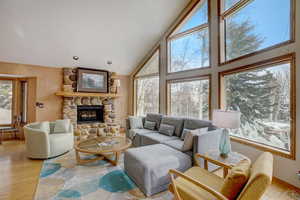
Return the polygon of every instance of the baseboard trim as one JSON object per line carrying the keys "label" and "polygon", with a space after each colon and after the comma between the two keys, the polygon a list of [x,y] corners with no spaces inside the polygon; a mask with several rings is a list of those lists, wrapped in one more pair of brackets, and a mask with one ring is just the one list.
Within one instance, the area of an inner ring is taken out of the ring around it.
{"label": "baseboard trim", "polygon": [[300,193],[300,188],[297,187],[289,183],[278,178],[273,176],[273,178],[272,182],[276,182],[287,187],[288,188],[294,190],[299,193]]}

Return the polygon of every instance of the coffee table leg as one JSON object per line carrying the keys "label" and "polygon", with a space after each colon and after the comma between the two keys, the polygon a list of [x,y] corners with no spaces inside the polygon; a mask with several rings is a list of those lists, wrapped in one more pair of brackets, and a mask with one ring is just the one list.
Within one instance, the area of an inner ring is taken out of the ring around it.
{"label": "coffee table leg", "polygon": [[106,155],[102,155],[106,158],[104,159],[106,160],[112,164],[113,166],[117,166],[118,164],[119,159],[120,155],[120,152],[115,152],[113,153],[114,159],[111,159],[111,156]]}
{"label": "coffee table leg", "polygon": [[76,158],[77,164],[82,165],[80,164],[85,164],[93,162],[100,160],[103,160],[104,158],[104,156],[100,156],[100,154],[98,157],[89,159],[81,159],[80,154],[78,151],[75,151],[76,155]]}

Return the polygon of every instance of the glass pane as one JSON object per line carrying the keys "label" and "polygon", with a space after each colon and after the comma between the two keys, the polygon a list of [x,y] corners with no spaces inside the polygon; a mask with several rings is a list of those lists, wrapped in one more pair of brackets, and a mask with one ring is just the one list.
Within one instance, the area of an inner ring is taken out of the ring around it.
{"label": "glass pane", "polygon": [[233,59],[253,52],[259,50],[284,42],[290,39],[290,1],[274,0],[270,3],[264,0],[254,0],[236,13],[228,17],[225,22],[226,26],[226,34],[225,38],[226,44],[226,60]]}
{"label": "glass pane", "polygon": [[223,0],[223,6],[225,10],[225,11],[232,7],[234,5],[238,2],[242,0]]}
{"label": "glass pane", "polygon": [[289,63],[261,69],[243,72],[225,76],[226,104],[228,109],[241,111],[241,128],[235,131],[232,131],[232,135],[250,140],[258,143],[265,144],[270,146],[288,151],[290,151],[290,132],[291,128],[290,113],[290,65]]}
{"label": "glass pane", "polygon": [[205,1],[200,3],[199,7],[197,9],[193,14],[185,23],[181,25],[181,27],[177,32],[173,33],[173,35],[179,33],[183,32],[188,30],[206,23],[208,23],[208,5],[206,0]]}
{"label": "glass pane", "polygon": [[159,73],[159,50],[157,50],[154,54],[143,67],[136,75],[136,77],[152,74],[157,73]]}
{"label": "glass pane", "polygon": [[8,80],[0,80],[0,124],[11,124],[12,122],[12,101],[13,89],[13,85],[12,81]]}
{"label": "glass pane", "polygon": [[180,38],[176,39],[170,41],[170,56],[171,62],[169,68],[169,72],[175,72],[193,69],[205,67],[209,66],[209,38],[208,27],[206,29],[190,34]]}
{"label": "glass pane", "polygon": [[170,103],[169,108],[170,115],[177,116],[191,117],[201,119],[209,119],[209,80],[195,80],[193,81],[173,83],[170,83],[169,86]]}
{"label": "glass pane", "polygon": [[160,77],[156,76],[154,77],[150,77],[137,79],[135,80],[136,88],[136,105],[137,111],[136,115],[141,116],[146,116],[147,113],[158,113],[159,111],[159,78]]}

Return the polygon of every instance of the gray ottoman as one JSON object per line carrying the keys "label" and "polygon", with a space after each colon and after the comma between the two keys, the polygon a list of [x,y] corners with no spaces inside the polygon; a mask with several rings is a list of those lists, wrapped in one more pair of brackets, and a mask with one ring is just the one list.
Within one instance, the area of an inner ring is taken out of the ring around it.
{"label": "gray ottoman", "polygon": [[147,196],[151,196],[167,189],[170,182],[170,178],[167,172],[171,169],[175,169],[179,171],[183,172],[190,168],[192,164],[192,158],[186,154],[183,153],[168,146],[161,144],[156,144],[135,148],[129,149],[125,152],[124,159],[124,167],[126,172],[129,176],[137,185],[142,192]]}

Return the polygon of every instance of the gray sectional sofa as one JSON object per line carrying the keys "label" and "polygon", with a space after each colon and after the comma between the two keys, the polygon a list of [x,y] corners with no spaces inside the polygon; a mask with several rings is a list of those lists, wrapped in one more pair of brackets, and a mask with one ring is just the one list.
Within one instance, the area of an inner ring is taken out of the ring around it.
{"label": "gray sectional sofa", "polygon": [[[184,141],[180,138],[184,129],[189,129],[191,130],[208,127],[208,133],[202,136],[195,136],[194,141],[194,145],[192,150],[184,153],[191,154],[197,152],[202,153],[198,151],[204,148],[207,149],[205,150],[218,148],[218,143],[220,135],[220,130],[217,129],[210,121],[191,118],[172,117],[160,114],[155,114],[149,113],[146,117],[142,117],[143,125],[147,121],[151,121],[156,123],[155,130],[151,130],[143,128],[132,128],[132,126],[129,119],[126,120],[126,136],[132,139],[133,145],[135,147],[157,144],[164,144],[180,151]],[[166,124],[175,126],[175,130],[173,135],[169,136],[159,133],[160,124]],[[202,142],[207,138],[210,140],[208,145]],[[202,143],[202,147],[198,146]]]}
{"label": "gray sectional sofa", "polygon": [[[159,114],[147,114],[147,116],[134,122],[131,118],[126,120],[126,134],[133,142],[133,146],[138,148],[130,148],[125,152],[124,159],[124,167],[126,172],[144,193],[146,196],[150,196],[162,191],[166,190],[170,182],[168,171],[171,169],[175,169],[179,171],[184,172],[192,166],[194,153],[201,153],[203,154],[208,151],[218,149],[221,130],[214,127],[210,121],[188,118],[172,117]],[[182,135],[185,130],[191,130],[204,128],[208,127],[206,132],[193,136],[193,144],[190,150],[183,150],[184,141]],[[170,127],[174,128],[169,132],[162,133],[159,126]],[[156,122],[153,130],[145,129],[146,123],[152,125],[148,122]]]}

